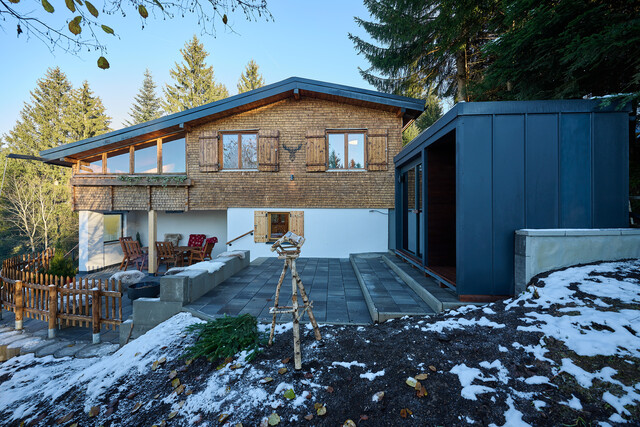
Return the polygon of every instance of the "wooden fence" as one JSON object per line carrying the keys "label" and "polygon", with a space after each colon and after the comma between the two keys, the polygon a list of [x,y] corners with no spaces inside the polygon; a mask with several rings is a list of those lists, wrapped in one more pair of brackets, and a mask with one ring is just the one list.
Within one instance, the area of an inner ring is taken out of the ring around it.
{"label": "wooden fence", "polygon": [[53,254],[53,250],[48,254],[43,254],[30,260],[16,258],[4,261],[0,277],[0,309],[4,308],[15,313],[15,328],[22,329],[23,317],[47,321],[49,325],[49,337],[53,338],[58,327],[74,326],[93,327],[93,342],[99,342],[101,327],[113,329],[122,322],[122,286],[120,281],[77,277],[61,277],[40,273],[40,268],[47,265]]}

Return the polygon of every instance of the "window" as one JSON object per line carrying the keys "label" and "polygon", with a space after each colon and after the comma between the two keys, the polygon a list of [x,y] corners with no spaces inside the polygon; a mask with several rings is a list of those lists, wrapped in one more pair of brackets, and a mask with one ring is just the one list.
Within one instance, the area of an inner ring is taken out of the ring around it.
{"label": "window", "polygon": [[107,166],[106,173],[130,173],[129,150],[128,148],[126,149],[120,150],[113,152],[107,154]]}
{"label": "window", "polygon": [[269,226],[268,235],[270,240],[274,241],[278,239],[284,235],[289,229],[289,212],[270,212],[268,222]]}
{"label": "window", "polygon": [[181,136],[181,138],[165,142],[163,140],[162,149],[162,173],[182,173],[186,172],[186,153],[185,138]]}
{"label": "window", "polygon": [[257,169],[257,133],[226,133],[222,135],[222,167],[226,169]]}
{"label": "window", "polygon": [[123,214],[104,214],[103,219],[104,230],[103,231],[103,237],[104,243],[108,243],[116,241],[122,236],[123,220]]}
{"label": "window", "polygon": [[153,141],[146,144],[140,145],[135,147],[134,156],[134,173],[158,173],[157,141]]}
{"label": "window", "polygon": [[364,132],[330,132],[328,135],[328,169],[364,169],[365,151],[364,153],[365,137]]}
{"label": "window", "polygon": [[78,173],[103,173],[102,166],[102,154],[94,157],[81,160],[78,163]]}

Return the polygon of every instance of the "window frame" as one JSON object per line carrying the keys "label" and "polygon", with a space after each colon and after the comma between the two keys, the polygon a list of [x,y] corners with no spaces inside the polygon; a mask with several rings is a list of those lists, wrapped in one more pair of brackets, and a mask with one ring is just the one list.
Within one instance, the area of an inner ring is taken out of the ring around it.
{"label": "window frame", "polygon": [[[366,171],[367,169],[366,165],[367,153],[367,129],[327,129],[325,133],[326,143],[326,157],[327,171]],[[344,155],[343,164],[346,167],[340,168],[333,168],[329,167],[329,158],[330,152],[329,147],[329,135],[333,134],[344,134]],[[348,136],[351,134],[359,134],[363,135],[363,164],[361,168],[349,168],[348,161],[349,156],[348,152]]]}
{"label": "window frame", "polygon": [[[258,149],[259,129],[252,129],[250,130],[233,130],[221,131],[219,132],[218,155],[218,161],[220,170],[235,171],[258,171]],[[224,139],[225,135],[229,136],[234,135],[238,135],[238,168],[225,168],[224,163]],[[256,156],[255,160],[256,168],[242,168],[242,135],[255,135],[256,145]]]}
{"label": "window frame", "polygon": [[[111,244],[119,242],[119,240],[124,234],[124,214],[120,212],[111,212],[107,213],[103,213],[103,242],[106,246],[106,244]],[[104,217],[108,217],[106,216],[119,216],[120,218],[119,235],[120,235],[117,239],[113,240],[104,240],[105,232],[105,224]]]}
{"label": "window frame", "polygon": [[290,221],[291,211],[273,211],[275,212],[267,211],[267,243],[272,243],[278,240],[282,236],[275,238],[272,235],[272,221],[271,219],[272,215],[285,215],[287,227],[287,230],[283,235],[288,231],[290,231],[291,225]]}
{"label": "window frame", "polygon": [[[74,169],[74,176],[102,175],[115,176],[134,175],[143,176],[166,175],[183,175],[187,174],[188,167],[187,162],[187,135],[183,132],[167,135],[157,138],[153,138],[133,144],[113,149],[97,154],[78,159]],[[184,158],[185,159],[184,172],[163,172],[164,165],[162,156],[164,143],[172,142],[180,139],[184,140],[185,151]],[[156,172],[151,172],[147,173],[141,172],[135,172],[135,151],[145,146],[153,146],[155,141],[156,147],[156,155],[157,163]],[[108,167],[107,164],[109,155],[116,152],[120,155],[128,153],[129,167],[129,171],[124,173],[120,172],[107,172]],[[95,159],[101,156],[102,160],[102,172],[80,172],[81,163],[87,163],[87,159]]]}

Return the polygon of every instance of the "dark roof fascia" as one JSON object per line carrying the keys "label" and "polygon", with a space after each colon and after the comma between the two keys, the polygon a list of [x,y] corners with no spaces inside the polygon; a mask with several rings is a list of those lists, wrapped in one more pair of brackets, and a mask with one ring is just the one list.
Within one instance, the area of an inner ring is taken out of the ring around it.
{"label": "dark roof fascia", "polygon": [[40,153],[44,158],[62,158],[142,136],[146,134],[172,128],[177,129],[182,128],[187,123],[205,118],[209,116],[282,94],[296,89],[338,96],[373,103],[392,106],[404,109],[404,114],[412,118],[420,114],[424,109],[424,101],[422,100],[341,85],[307,79],[293,77],[282,81],[198,107],[94,137],[45,150]]}
{"label": "dark roof fascia", "polygon": [[601,106],[603,98],[592,99],[527,101],[459,102],[431,126],[423,131],[400,151],[394,158],[394,163],[399,166],[408,160],[416,156],[423,146],[431,143],[430,139],[437,139],[443,136],[442,129],[447,132],[451,130],[448,125],[459,116],[488,115],[531,114],[560,113],[617,113],[621,112],[632,113],[630,102],[620,108],[618,103],[613,102],[606,106]]}

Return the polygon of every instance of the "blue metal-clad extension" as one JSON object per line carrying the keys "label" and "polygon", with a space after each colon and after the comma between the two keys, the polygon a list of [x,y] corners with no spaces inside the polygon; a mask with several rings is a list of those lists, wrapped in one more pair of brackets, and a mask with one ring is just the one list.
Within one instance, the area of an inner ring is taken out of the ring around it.
{"label": "blue metal-clad extension", "polygon": [[186,124],[234,109],[287,94],[294,95],[294,91],[312,93],[349,99],[357,101],[395,107],[402,109],[405,122],[414,119],[424,110],[424,101],[416,99],[369,90],[296,77],[292,77],[282,81],[198,107],[118,130],[94,137],[45,150],[39,154],[48,159],[57,159],[115,144],[148,134],[168,130],[178,130]]}
{"label": "blue metal-clad extension", "polygon": [[[509,295],[514,293],[514,231],[525,228],[604,228],[628,226],[628,157],[630,104],[619,108],[615,103],[601,108],[601,100],[555,100],[548,101],[479,102],[457,104],[431,127],[421,133],[394,158],[398,178],[408,167],[415,167],[415,159],[421,159],[425,176],[422,224],[418,227],[425,242],[429,242],[430,233],[443,243],[440,225],[448,222],[441,217],[454,214],[450,207],[442,206],[442,195],[431,196],[426,189],[437,191],[441,188],[452,188],[442,179],[455,180],[455,233],[450,231],[450,238],[455,241],[455,258],[432,257],[439,247],[428,244],[422,259],[422,268],[446,281],[451,281],[450,270],[455,269],[456,290],[460,298],[470,300]],[[402,209],[407,192],[404,181],[396,179],[396,237],[405,234]],[[428,172],[427,165],[444,174],[447,169],[433,164],[433,159],[455,165],[455,176],[448,178]],[[455,151],[455,159],[442,157],[442,144],[449,144]],[[396,239],[396,251],[405,257],[401,239]],[[432,259],[449,265],[436,265]]]}

